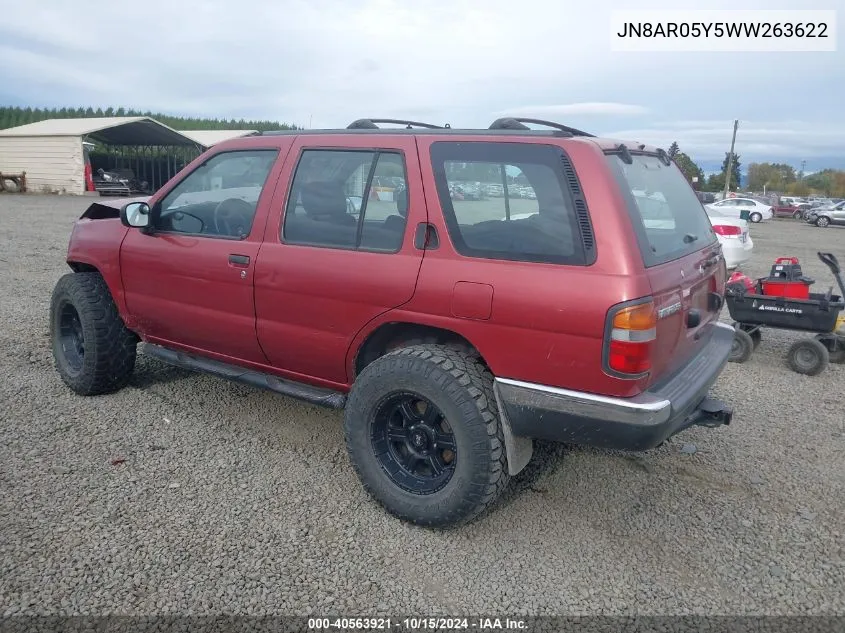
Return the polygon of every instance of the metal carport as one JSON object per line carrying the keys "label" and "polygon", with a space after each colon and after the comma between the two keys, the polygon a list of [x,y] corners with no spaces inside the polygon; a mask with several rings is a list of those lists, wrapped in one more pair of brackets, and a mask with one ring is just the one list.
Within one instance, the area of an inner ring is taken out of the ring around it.
{"label": "metal carport", "polygon": [[89,154],[94,173],[100,168],[132,170],[138,180],[147,180],[151,191],[155,191],[188,162],[206,148],[193,139],[149,117],[108,117],[104,118],[51,119],[12,128],[0,130],[0,172],[15,173],[26,172],[27,188],[32,192],[82,194],[86,191],[84,143],[94,145]]}

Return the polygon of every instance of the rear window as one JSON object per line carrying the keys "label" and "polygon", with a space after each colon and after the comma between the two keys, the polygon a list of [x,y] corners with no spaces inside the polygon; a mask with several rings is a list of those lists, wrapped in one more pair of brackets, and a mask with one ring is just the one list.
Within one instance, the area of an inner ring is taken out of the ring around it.
{"label": "rear window", "polygon": [[714,242],[716,238],[701,202],[680,171],[673,163],[667,166],[656,156],[633,154],[631,164],[625,163],[619,154],[610,154],[607,159],[619,182],[629,208],[644,261],[646,266],[652,266],[674,260],[694,252]]}
{"label": "rear window", "polygon": [[553,146],[536,144],[484,142],[437,142],[432,145],[431,154],[440,202],[451,240],[459,254],[471,257],[580,265],[585,265],[585,253],[573,197],[564,179],[562,149]]}

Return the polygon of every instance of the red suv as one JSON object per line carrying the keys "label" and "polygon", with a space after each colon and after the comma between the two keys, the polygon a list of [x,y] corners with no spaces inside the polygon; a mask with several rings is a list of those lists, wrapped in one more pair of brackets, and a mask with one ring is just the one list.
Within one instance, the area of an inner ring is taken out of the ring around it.
{"label": "red suv", "polygon": [[110,392],[128,384],[139,341],[145,353],[169,363],[239,381],[345,411],[344,432],[351,461],[367,491],[397,517],[424,525],[446,525],[468,520],[487,508],[531,458],[534,439],[633,450],[649,449],[691,425],[729,424],[732,409],[707,394],[728,360],[734,330],[718,321],[727,273],[719,245],[697,196],[663,149],[600,138],[553,122],[499,119],[488,129],[454,129],[408,122],[405,128],[378,128],[385,120],[358,120],[344,130],[271,132],[216,144],[149,199],[112,207],[108,202],[94,203],[74,226],[66,259],[73,272],[59,279],[51,301],[52,345],[58,371],[69,387],[83,396]]}

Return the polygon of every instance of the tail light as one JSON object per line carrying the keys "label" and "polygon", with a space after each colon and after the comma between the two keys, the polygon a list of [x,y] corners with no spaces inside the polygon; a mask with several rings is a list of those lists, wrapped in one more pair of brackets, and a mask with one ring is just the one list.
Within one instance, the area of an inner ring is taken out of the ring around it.
{"label": "tail light", "polygon": [[653,300],[649,299],[632,305],[631,303],[621,304],[611,309],[608,315],[606,350],[606,366],[612,373],[630,377],[638,377],[650,370],[653,344],[656,339],[657,315]]}
{"label": "tail light", "polygon": [[713,225],[713,229],[715,233],[724,237],[731,238],[738,238],[743,233],[740,227],[729,225]]}
{"label": "tail light", "polygon": [[86,162],[84,167],[85,189],[87,191],[95,191],[96,189],[93,180],[92,168],[90,162]]}

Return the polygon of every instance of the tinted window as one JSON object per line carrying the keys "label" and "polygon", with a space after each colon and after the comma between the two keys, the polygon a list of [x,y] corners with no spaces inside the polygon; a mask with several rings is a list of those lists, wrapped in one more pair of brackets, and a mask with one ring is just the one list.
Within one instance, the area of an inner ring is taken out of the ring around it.
{"label": "tinted window", "polygon": [[214,155],[192,172],[161,200],[156,225],[159,230],[222,237],[245,238],[251,229],[259,197],[269,173],[277,157],[278,150],[229,151]]}
{"label": "tinted window", "polygon": [[645,263],[649,266],[673,260],[698,250],[717,239],[701,203],[680,170],[672,163],[665,165],[656,156],[632,155],[632,164],[626,164],[619,155],[607,155],[607,160],[620,182],[634,221]]}
{"label": "tinted window", "polygon": [[432,145],[432,159],[440,202],[452,242],[459,253],[474,257],[584,265],[585,257],[573,201],[563,177],[561,149],[553,146],[516,143],[467,143],[439,142]]}
{"label": "tinted window", "polygon": [[305,150],[300,158],[287,204],[282,236],[285,242],[318,246],[388,252],[397,252],[401,246],[406,223],[407,207],[406,173],[402,156],[396,152],[325,150]]}

